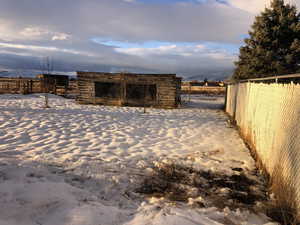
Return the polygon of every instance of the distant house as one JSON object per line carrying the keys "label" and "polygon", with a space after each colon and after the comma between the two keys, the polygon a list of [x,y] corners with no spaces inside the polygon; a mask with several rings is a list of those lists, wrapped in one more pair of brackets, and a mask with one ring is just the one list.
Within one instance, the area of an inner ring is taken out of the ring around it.
{"label": "distant house", "polygon": [[65,75],[49,74],[40,74],[36,76],[41,80],[41,89],[45,92],[56,94],[60,94],[63,95],[66,91],[69,85],[69,76]]}
{"label": "distant house", "polygon": [[164,108],[176,108],[180,103],[180,99],[181,79],[174,74],[144,74],[122,73],[112,73],[90,72],[77,72],[79,94],[77,101],[82,104],[99,104],[106,105],[129,106],[142,106]]}

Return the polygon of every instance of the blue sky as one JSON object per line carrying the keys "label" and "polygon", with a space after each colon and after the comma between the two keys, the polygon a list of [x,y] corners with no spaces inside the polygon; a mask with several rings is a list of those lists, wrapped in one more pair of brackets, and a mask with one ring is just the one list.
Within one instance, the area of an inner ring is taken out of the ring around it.
{"label": "blue sky", "polygon": [[[175,45],[181,47],[188,46],[192,46],[194,47],[198,45],[204,45],[208,48],[213,50],[214,49],[222,49],[232,54],[238,54],[240,46],[240,44],[223,43],[213,42],[172,42],[154,41],[140,42],[118,41],[111,40],[107,39],[97,38],[92,38],[91,40],[96,43],[101,44],[115,48],[121,48],[125,49],[136,48],[157,48],[162,46],[166,46]],[[245,37],[248,35],[242,35]]]}

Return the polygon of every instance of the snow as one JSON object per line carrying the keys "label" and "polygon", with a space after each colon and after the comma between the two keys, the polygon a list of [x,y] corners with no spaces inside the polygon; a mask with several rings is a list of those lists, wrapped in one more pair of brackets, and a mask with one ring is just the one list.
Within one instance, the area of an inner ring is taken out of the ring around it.
{"label": "snow", "polygon": [[176,204],[167,202],[163,199],[142,197],[132,191],[136,184],[151,171],[151,165],[170,160],[179,161],[191,164],[194,168],[220,172],[228,174],[233,173],[232,168],[240,168],[249,173],[255,169],[255,164],[242,140],[235,129],[232,129],[228,123],[228,119],[221,109],[225,99],[199,96],[194,97],[191,102],[178,110],[149,109],[144,115],[142,108],[83,105],[77,104],[72,100],[50,95],[49,101],[51,108],[45,109],[43,95],[0,95],[0,225],[32,224],[89,225],[100,225],[121,224],[132,225],[149,224],[182,225],[203,224],[207,225],[224,224],[238,224],[251,225],[258,224],[271,225],[270,219],[262,214],[256,214],[244,209],[231,210],[227,208],[220,210],[214,207],[204,208],[191,207],[187,204]]}

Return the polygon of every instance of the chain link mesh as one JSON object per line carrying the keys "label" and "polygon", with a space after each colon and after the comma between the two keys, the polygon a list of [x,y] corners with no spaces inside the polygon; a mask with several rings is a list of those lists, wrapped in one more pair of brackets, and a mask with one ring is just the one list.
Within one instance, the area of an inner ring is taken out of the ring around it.
{"label": "chain link mesh", "polygon": [[228,85],[226,111],[236,122],[240,129],[242,134],[255,148],[258,157],[267,171],[270,175],[273,181],[283,184],[283,187],[289,187],[293,190],[282,190],[285,191],[293,191],[299,210],[300,200],[300,109],[300,84],[279,84],[275,83],[271,84],[246,82],[246,83],[232,84]]}

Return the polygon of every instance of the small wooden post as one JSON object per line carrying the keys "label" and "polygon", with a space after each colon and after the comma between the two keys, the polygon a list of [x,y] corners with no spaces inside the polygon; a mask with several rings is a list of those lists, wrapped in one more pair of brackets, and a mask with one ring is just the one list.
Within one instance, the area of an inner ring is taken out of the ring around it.
{"label": "small wooden post", "polygon": [[44,108],[50,108],[49,103],[48,88],[48,82],[46,82],[47,80],[47,78],[43,78],[44,82],[43,81],[44,85],[44,89],[45,97],[44,95],[45,99],[45,103]]}
{"label": "small wooden post", "polygon": [[54,94],[57,95],[57,79],[55,77],[54,82]]}
{"label": "small wooden post", "polygon": [[29,82],[30,86],[29,84],[30,88],[30,93],[33,93],[33,80],[30,80]]}
{"label": "small wooden post", "polygon": [[228,84],[226,84],[226,90],[225,88],[226,91],[225,96],[225,100],[224,111],[226,112],[227,107],[227,103],[228,99],[227,101],[228,95]]}
{"label": "small wooden post", "polygon": [[189,85],[188,98],[188,102],[190,102],[191,96],[191,83],[189,81]]}
{"label": "small wooden post", "polygon": [[121,73],[121,80],[120,78],[121,82],[121,104],[122,106],[125,105],[126,101],[126,77],[124,73]]}
{"label": "small wooden post", "polygon": [[144,85],[144,113],[146,113],[146,89],[147,85]]}
{"label": "small wooden post", "polygon": [[21,88],[20,81],[20,77],[17,81],[17,85],[16,89],[17,89],[20,94],[21,92]]}

